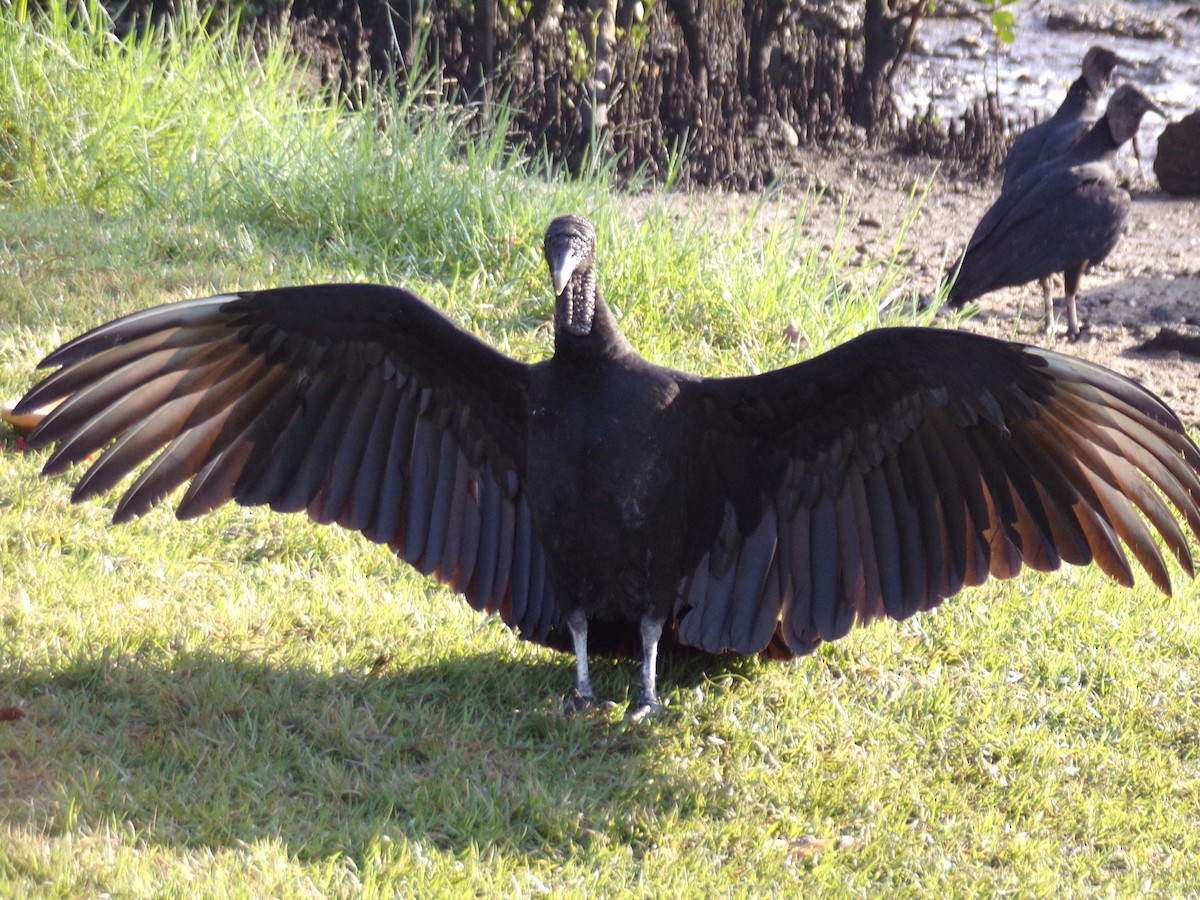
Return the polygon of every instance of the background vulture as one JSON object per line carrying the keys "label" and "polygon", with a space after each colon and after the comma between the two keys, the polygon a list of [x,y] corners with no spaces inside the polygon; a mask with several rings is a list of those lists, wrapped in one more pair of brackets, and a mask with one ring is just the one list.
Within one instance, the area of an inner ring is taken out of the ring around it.
{"label": "background vulture", "polygon": [[114,520],[130,520],[187,482],[177,515],[192,518],[225,503],[262,504],[357,530],[448,585],[528,639],[577,654],[574,706],[593,702],[587,653],[643,653],[642,686],[632,716],[656,710],[656,651],[660,640],[717,653],[795,655],[846,634],[854,624],[886,616],[901,619],[994,576],[1094,561],[1121,584],[1134,582],[1122,541],[1160,589],[1170,591],[1169,574],[1146,520],[1190,576],[1194,562],[1174,508],[1200,536],[1200,452],[1163,401],[1116,373],[1050,351],[942,330],[906,328],[874,330],[810,361],[751,377],[705,378],[656,366],[635,353],[600,297],[594,267],[595,231],[579,216],[553,220],[543,244],[556,296],[554,356],[529,365],[500,354],[403,289],[357,284],[307,286],[226,295],[156,307],[101,326],[52,353],[41,365],[58,369],[21,400],[20,410],[66,398],[30,436],[33,447],[59,443],[44,469],[56,473],[103,449],[74,490],[76,501],[108,490],[152,457],[120,499]]}
{"label": "background vulture", "polygon": [[1128,62],[1107,48],[1093,45],[1083,58],[1081,75],[1071,83],[1062,102],[1050,118],[1031,127],[1016,137],[1002,164],[1004,175],[1002,192],[1013,186],[1020,177],[1036,165],[1066,152],[1075,141],[1097,118],[1096,112],[1099,99],[1109,83],[1113,70],[1119,65],[1130,66]]}
{"label": "background vulture", "polygon": [[1145,112],[1163,110],[1137,86],[1125,83],[1111,97],[1104,114],[1066,153],[1035,166],[1006,188],[978,224],[956,269],[946,275],[953,280],[948,296],[949,305],[957,308],[997,288],[1021,285],[1034,280],[1042,280],[1047,333],[1053,331],[1054,320],[1049,277],[1063,272],[1069,337],[1080,334],[1075,300],[1082,272],[1104,260],[1115,247],[1123,231],[1130,204],[1130,194],[1118,185],[1114,159],[1119,148],[1136,134]]}

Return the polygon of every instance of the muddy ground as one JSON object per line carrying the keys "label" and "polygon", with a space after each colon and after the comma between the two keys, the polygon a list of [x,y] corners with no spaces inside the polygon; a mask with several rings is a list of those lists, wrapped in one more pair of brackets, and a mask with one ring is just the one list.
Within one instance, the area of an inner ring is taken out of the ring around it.
{"label": "muddy ground", "polygon": [[[1133,204],[1124,237],[1108,259],[1083,279],[1077,305],[1085,333],[1076,341],[1066,340],[1061,302],[1055,302],[1060,334],[1044,334],[1041,291],[1036,284],[993,292],[974,305],[975,315],[954,327],[1049,347],[1097,361],[1140,382],[1164,398],[1187,424],[1200,428],[1200,201],[1169,196],[1156,190],[1151,173],[1130,160]],[[846,225],[843,239],[853,242],[856,262],[888,257],[913,192],[930,188],[903,243],[908,289],[930,297],[946,264],[964,247],[975,225],[998,194],[999,181],[946,174],[934,162],[881,151],[835,151],[800,151],[794,163],[794,174],[775,202],[800,211],[808,191],[822,191],[819,201],[808,201],[804,227],[818,242],[831,243],[843,213]],[[754,198],[719,194],[710,200],[719,209],[745,211]],[[1054,296],[1061,301],[1061,277]]]}

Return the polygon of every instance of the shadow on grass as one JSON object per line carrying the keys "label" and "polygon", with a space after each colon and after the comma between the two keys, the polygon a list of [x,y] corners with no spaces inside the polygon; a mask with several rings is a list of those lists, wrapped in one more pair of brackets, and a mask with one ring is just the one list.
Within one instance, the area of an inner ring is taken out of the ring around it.
{"label": "shadow on grass", "polygon": [[[720,785],[699,785],[670,761],[701,741],[682,711],[670,710],[654,721],[635,726],[624,719],[624,707],[567,718],[560,711],[561,694],[571,681],[570,656],[491,654],[451,658],[397,671],[382,659],[373,673],[326,672],[295,665],[208,651],[150,649],[72,660],[60,668],[9,672],[0,690],[26,703],[26,717],[0,730],[0,773],[9,768],[8,788],[0,787],[0,808],[5,818],[54,833],[118,822],[130,827],[142,841],[214,850],[274,839],[302,860],[345,854],[359,862],[400,837],[457,854],[490,848],[558,859],[597,843],[621,842],[637,852],[652,845],[658,822],[668,823],[685,814],[727,816],[731,804]],[[691,686],[730,667],[719,661],[676,658],[663,667],[668,690]],[[597,690],[636,692],[636,665],[597,666]]]}

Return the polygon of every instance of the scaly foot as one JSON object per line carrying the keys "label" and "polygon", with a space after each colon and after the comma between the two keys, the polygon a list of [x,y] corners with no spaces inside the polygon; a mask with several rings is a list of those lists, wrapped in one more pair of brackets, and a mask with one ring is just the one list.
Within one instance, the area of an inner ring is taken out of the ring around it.
{"label": "scaly foot", "polygon": [[638,723],[648,718],[659,715],[663,709],[661,704],[656,697],[652,697],[640,696],[634,705],[629,708],[627,715],[630,721],[634,723]]}

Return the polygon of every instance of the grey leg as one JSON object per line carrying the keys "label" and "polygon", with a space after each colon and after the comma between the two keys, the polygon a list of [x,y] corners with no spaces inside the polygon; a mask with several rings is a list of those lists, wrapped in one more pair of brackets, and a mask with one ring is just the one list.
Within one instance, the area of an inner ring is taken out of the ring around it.
{"label": "grey leg", "polygon": [[656,691],[657,650],[664,623],[662,619],[647,616],[642,619],[640,627],[643,651],[642,674],[642,686],[636,705],[629,712],[630,719],[636,722],[659,712],[661,708]]}
{"label": "grey leg", "polygon": [[1076,304],[1076,298],[1078,293],[1081,277],[1087,265],[1086,261],[1064,272],[1065,302],[1068,320],[1068,337],[1072,340],[1079,338],[1080,330]]}
{"label": "grey leg", "polygon": [[587,635],[588,627],[586,615],[580,610],[576,610],[567,617],[567,624],[572,636],[576,661],[575,689],[572,694],[564,703],[564,712],[575,712],[595,703],[595,697],[590,678],[587,651]]}
{"label": "grey leg", "polygon": [[1043,295],[1045,322],[1045,330],[1046,334],[1053,334],[1055,330],[1054,313],[1053,309],[1052,278],[1047,277],[1040,280],[1040,285],[1043,291]]}
{"label": "grey leg", "polygon": [[1079,337],[1080,331],[1076,303],[1076,297],[1075,293],[1068,293],[1065,303],[1066,307],[1068,326],[1067,331],[1068,337],[1073,340]]}

